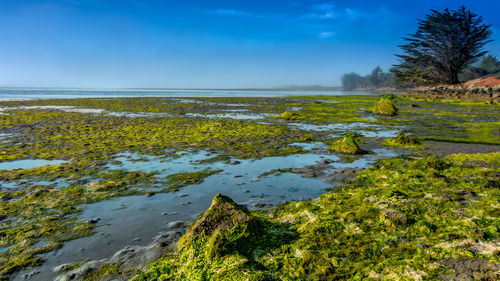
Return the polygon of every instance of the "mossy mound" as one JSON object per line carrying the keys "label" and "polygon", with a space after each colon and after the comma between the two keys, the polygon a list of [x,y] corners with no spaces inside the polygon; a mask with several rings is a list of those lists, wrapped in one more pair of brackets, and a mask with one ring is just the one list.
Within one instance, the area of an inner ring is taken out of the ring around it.
{"label": "mossy mound", "polygon": [[275,118],[279,118],[287,120],[296,120],[301,118],[301,117],[298,113],[287,111],[286,111],[279,115],[276,115]]}
{"label": "mossy mound", "polygon": [[180,247],[188,250],[192,247],[197,248],[201,242],[205,243],[209,243],[206,253],[209,257],[219,256],[223,255],[225,250],[242,251],[245,247],[245,243],[239,244],[244,239],[249,239],[255,237],[249,237],[261,231],[259,223],[249,212],[245,207],[237,204],[230,198],[221,194],[217,194],[214,198],[210,207],[204,214],[189,230],[179,243]]}
{"label": "mossy mound", "polygon": [[358,134],[349,132],[345,134],[345,135],[338,139],[332,144],[328,146],[328,150],[344,153],[356,155],[365,153],[365,151],[360,148],[357,142]]}
{"label": "mossy mound", "polygon": [[404,145],[417,145],[422,143],[420,139],[416,136],[408,136],[402,133],[399,133],[396,139],[397,143]]}
{"label": "mossy mound", "polygon": [[416,149],[425,149],[425,146],[422,145],[422,141],[416,136],[408,136],[402,133],[401,133],[395,138],[390,138],[386,139],[381,143],[384,145],[391,147],[413,148]]}
{"label": "mossy mound", "polygon": [[270,275],[262,271],[254,260],[258,257],[267,253],[267,249],[281,246],[284,241],[293,241],[293,236],[286,231],[280,230],[280,224],[271,223],[258,217],[243,206],[237,204],[229,197],[217,194],[214,198],[210,207],[179,241],[178,254],[166,257],[150,265],[148,271],[137,274],[133,280],[270,280]]}
{"label": "mossy mound", "polygon": [[369,112],[381,115],[392,116],[396,116],[398,112],[398,110],[391,99],[386,98],[382,97],[374,106],[365,110]]}

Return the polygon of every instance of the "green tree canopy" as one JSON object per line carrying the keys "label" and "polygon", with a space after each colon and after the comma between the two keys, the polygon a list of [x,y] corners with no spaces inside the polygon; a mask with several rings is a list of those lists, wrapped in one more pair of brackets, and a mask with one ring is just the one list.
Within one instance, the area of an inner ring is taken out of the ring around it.
{"label": "green tree canopy", "polygon": [[394,71],[396,78],[399,82],[414,82],[427,84],[440,83],[447,83],[454,84],[459,83],[459,74],[468,66],[487,53],[484,48],[487,43],[491,42],[490,37],[491,33],[490,29],[491,25],[483,24],[483,19],[463,6],[456,11],[447,9],[442,12],[431,10],[424,20],[418,20],[418,27],[417,32],[408,38],[402,38],[409,43],[399,46],[405,54],[397,55],[401,60],[401,64],[397,65]]}

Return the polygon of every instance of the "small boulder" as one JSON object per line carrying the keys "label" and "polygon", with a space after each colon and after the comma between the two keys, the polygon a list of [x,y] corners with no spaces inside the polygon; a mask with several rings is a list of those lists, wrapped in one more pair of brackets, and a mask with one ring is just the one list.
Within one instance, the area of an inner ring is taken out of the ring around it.
{"label": "small boulder", "polygon": [[363,154],[364,152],[359,146],[356,139],[358,135],[354,133],[346,133],[345,135],[335,141],[332,145],[328,146],[328,150],[344,153],[356,155],[359,154]]}
{"label": "small boulder", "polygon": [[296,120],[300,118],[300,115],[297,113],[292,112],[288,111],[286,111],[281,114],[274,117],[279,118],[287,120]]}
{"label": "small boulder", "polygon": [[377,114],[381,115],[392,116],[396,116],[398,112],[398,111],[392,100],[385,98],[381,98],[373,107],[366,109],[366,111]]}
{"label": "small boulder", "polygon": [[167,227],[173,229],[177,229],[181,228],[185,226],[185,223],[181,221],[176,221],[168,223]]}
{"label": "small boulder", "polygon": [[229,252],[236,251],[243,253],[250,252],[251,240],[258,239],[263,227],[260,221],[251,215],[248,209],[241,205],[236,204],[231,198],[218,193],[214,198],[210,207],[197,222],[193,225],[179,242],[180,248],[188,251],[193,250],[203,252],[207,258],[213,258],[218,256],[222,256]]}

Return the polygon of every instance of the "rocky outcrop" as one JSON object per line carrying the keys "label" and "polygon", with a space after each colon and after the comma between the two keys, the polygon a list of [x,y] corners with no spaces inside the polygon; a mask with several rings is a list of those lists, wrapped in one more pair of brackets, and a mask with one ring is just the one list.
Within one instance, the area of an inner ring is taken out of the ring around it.
{"label": "rocky outcrop", "polygon": [[246,207],[237,204],[230,198],[221,194],[217,194],[214,198],[210,207],[203,215],[188,231],[179,242],[179,249],[185,253],[193,251],[199,254],[204,255],[209,259],[224,255],[227,252],[237,251],[244,255],[247,252],[250,242],[259,239],[259,234],[262,230],[261,222],[251,215],[249,211]]}
{"label": "rocky outcrop", "polygon": [[454,85],[442,85],[427,87],[421,87],[408,91],[407,96],[412,97],[434,99],[459,99],[477,101],[483,101],[496,103],[500,102],[500,75],[485,77],[469,81],[462,84]]}

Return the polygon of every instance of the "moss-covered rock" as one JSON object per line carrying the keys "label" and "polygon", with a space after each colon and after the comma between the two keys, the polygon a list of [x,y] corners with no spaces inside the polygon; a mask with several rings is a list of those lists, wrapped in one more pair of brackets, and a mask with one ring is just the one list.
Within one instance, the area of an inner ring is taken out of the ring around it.
{"label": "moss-covered rock", "polygon": [[396,116],[398,112],[398,111],[396,107],[391,99],[386,98],[382,97],[373,107],[366,109],[366,111],[377,114],[381,115],[392,116]]}
{"label": "moss-covered rock", "polygon": [[181,240],[178,245],[183,249],[197,251],[203,247],[207,256],[211,258],[223,255],[227,251],[241,251],[245,252],[246,244],[244,240],[256,238],[252,237],[261,231],[259,223],[249,212],[245,207],[237,204],[230,198],[221,194],[217,194],[214,198],[210,207],[199,220],[195,223]]}
{"label": "moss-covered rock", "polygon": [[210,207],[179,241],[178,252],[157,261],[149,265],[146,271],[138,273],[132,280],[272,280],[273,274],[265,271],[256,260],[267,254],[273,249],[281,247],[284,243],[292,243],[296,236],[296,232],[290,230],[290,224],[272,222],[255,213],[251,213],[246,207],[237,204],[227,196],[217,194],[214,198]]}
{"label": "moss-covered rock", "polygon": [[422,141],[416,136],[409,136],[402,133],[401,133],[395,138],[388,138],[383,141],[382,144],[391,147],[413,148],[414,149],[425,149],[425,145],[422,145]]}
{"label": "moss-covered rock", "polygon": [[288,111],[286,111],[281,114],[274,117],[279,118],[287,120],[295,120],[300,119],[301,116],[297,113]]}
{"label": "moss-covered rock", "polygon": [[345,135],[338,139],[332,144],[328,146],[328,150],[344,153],[356,155],[359,154],[363,154],[365,151],[360,148],[357,142],[357,138],[359,135],[355,133],[346,133]]}

